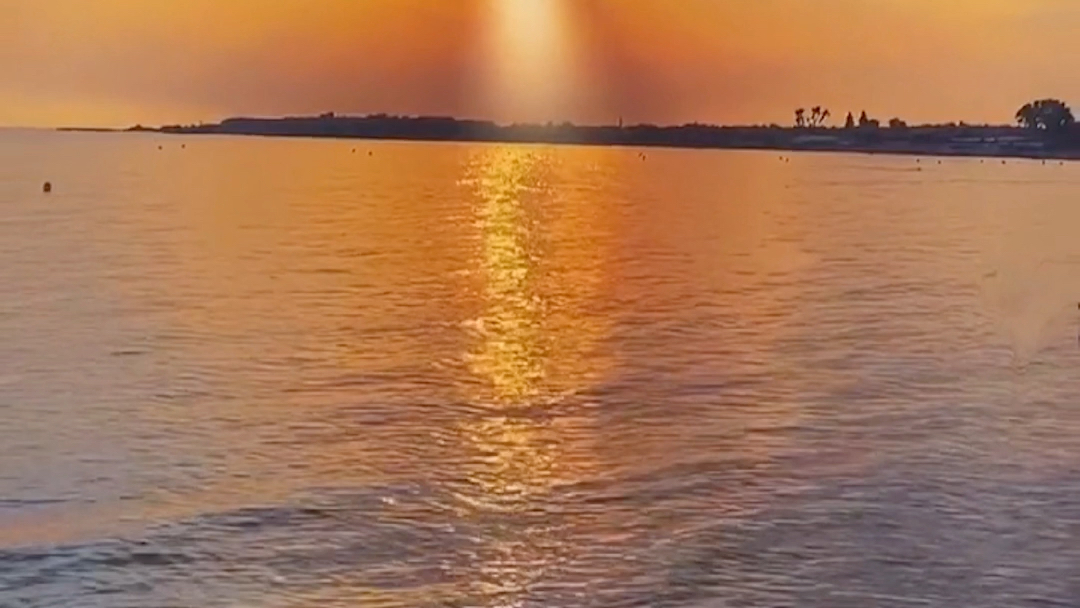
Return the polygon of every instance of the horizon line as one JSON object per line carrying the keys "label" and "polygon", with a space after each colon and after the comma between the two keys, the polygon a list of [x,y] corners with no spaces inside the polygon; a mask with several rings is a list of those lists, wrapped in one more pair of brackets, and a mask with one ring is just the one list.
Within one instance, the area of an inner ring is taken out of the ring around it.
{"label": "horizon line", "polygon": [[[326,111],[309,114],[283,114],[279,115],[237,114],[209,121],[159,123],[130,122],[123,126],[81,125],[64,124],[47,126],[41,125],[0,125],[0,129],[11,130],[60,130],[71,129],[113,131],[120,131],[140,128],[153,131],[176,127],[182,128],[221,125],[227,121],[240,120],[288,120],[293,119],[318,120],[375,119],[379,118],[401,120],[448,120],[461,123],[475,123],[501,128],[524,127],[553,128],[621,128],[625,129],[638,127],[665,128],[697,127],[733,129],[742,128],[772,128],[814,130],[846,129],[845,124],[829,124],[800,126],[790,123],[765,122],[755,123],[718,123],[695,121],[676,123],[629,122],[621,123],[617,121],[612,123],[576,122],[570,120],[526,121],[503,122],[499,120],[461,116],[432,114],[395,114],[384,112],[360,114],[342,114],[332,111]],[[927,122],[906,124],[906,128],[950,127],[999,128],[1017,128],[1016,122],[967,122],[962,119],[942,122]],[[880,127],[888,128],[887,122]]]}

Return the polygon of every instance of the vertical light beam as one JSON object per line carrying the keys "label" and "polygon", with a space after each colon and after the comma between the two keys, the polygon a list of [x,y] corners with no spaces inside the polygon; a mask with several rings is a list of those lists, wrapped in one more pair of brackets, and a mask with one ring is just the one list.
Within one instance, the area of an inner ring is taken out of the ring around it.
{"label": "vertical light beam", "polygon": [[566,0],[489,0],[486,44],[484,48],[485,81],[482,87],[486,109],[499,120],[547,122],[569,119],[575,105],[575,98],[580,95],[582,82],[579,66],[575,64],[577,46]]}

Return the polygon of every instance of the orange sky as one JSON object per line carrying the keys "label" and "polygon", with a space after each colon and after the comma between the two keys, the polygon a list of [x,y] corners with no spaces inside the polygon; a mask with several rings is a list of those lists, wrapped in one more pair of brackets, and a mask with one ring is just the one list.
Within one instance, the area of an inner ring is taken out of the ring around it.
{"label": "orange sky", "polygon": [[789,122],[794,106],[824,104],[836,115],[864,108],[883,119],[896,115],[915,122],[958,120],[1004,122],[1028,98],[1055,96],[1080,104],[1080,81],[1072,75],[1071,60],[1080,54],[1080,1],[1069,0],[0,0],[0,125],[116,125],[213,120],[232,115],[270,115],[327,111],[449,114],[510,120],[639,121],[670,123],[694,121],[733,123]]}

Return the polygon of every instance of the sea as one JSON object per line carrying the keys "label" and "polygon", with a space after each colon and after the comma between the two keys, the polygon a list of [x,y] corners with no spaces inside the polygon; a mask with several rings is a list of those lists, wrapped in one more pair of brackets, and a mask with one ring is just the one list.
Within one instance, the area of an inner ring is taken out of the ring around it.
{"label": "sea", "polygon": [[5,608],[644,607],[1063,607],[1080,605],[1080,167],[1047,161],[869,155],[33,131],[0,131],[0,605]]}

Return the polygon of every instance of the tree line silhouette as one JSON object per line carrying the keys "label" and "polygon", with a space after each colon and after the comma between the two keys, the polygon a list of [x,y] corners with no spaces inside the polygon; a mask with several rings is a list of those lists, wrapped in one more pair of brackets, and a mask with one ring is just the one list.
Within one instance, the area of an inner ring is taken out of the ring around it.
{"label": "tree line silhouette", "polygon": [[911,125],[899,118],[892,118],[884,125],[865,111],[846,113],[843,128],[827,126],[833,112],[821,105],[796,109],[794,128],[777,125],[728,126],[694,123],[672,126],[644,124],[583,126],[569,123],[523,124],[502,125],[495,122],[444,117],[387,115],[343,116],[328,112],[320,115],[273,118],[229,118],[219,123],[167,126],[156,129],[138,126],[130,130],[149,130],[181,134],[222,134],[439,141],[469,141],[595,144],[704,148],[842,150],[914,153],[997,154],[1049,154],[1058,151],[1080,154],[1080,131],[1068,106],[1058,99],[1041,99],[1026,104],[1015,113],[1016,125],[970,125],[962,122],[932,125]]}
{"label": "tree line silhouette", "polygon": [[[824,128],[831,115],[830,110],[821,106],[816,106],[811,109],[810,115],[806,114],[805,108],[799,108],[795,110],[795,128]],[[843,129],[876,129],[881,127],[881,122],[877,119],[869,117],[864,109],[857,120],[852,112],[847,112]],[[902,129],[908,126],[905,120],[895,117],[888,120],[888,127],[894,129]]]}
{"label": "tree line silhouette", "polygon": [[[1046,98],[1024,104],[1015,114],[1015,120],[1023,128],[1041,132],[1050,135],[1060,135],[1073,131],[1076,125],[1076,121],[1070,107],[1060,99]],[[796,108],[794,124],[795,128],[824,128],[831,115],[830,109],[815,105],[808,114],[804,107]],[[869,129],[880,128],[880,121],[870,117],[864,109],[857,120],[851,111],[847,113],[843,129]],[[907,122],[895,117],[888,121],[888,127],[892,129],[908,128]]]}
{"label": "tree line silhouette", "polygon": [[1034,101],[1023,105],[1016,113],[1015,118],[1021,127],[1038,131],[1042,131],[1048,134],[1057,135],[1073,130],[1076,121],[1069,106],[1060,100],[1049,98]]}

